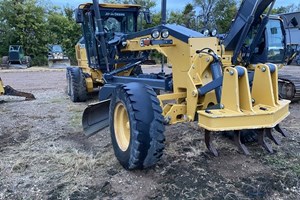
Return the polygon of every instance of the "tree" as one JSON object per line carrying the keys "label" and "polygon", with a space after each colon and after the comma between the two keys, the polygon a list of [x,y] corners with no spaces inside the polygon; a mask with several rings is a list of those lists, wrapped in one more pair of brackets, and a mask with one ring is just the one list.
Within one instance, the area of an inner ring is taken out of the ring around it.
{"label": "tree", "polygon": [[148,8],[148,9],[152,8],[156,6],[156,1],[152,0],[104,0],[105,3],[109,3],[124,4],[135,4],[140,5],[144,8]]}
{"label": "tree", "polygon": [[45,47],[47,43],[45,16],[45,11],[43,7],[37,6],[37,0],[4,0],[0,2],[0,19],[1,23],[5,28],[4,32],[5,36],[5,40],[3,45],[7,52],[1,52],[2,56],[3,55],[7,54],[8,46],[11,44],[19,44],[23,46],[26,55],[29,55],[33,57],[37,65],[40,62],[44,62],[42,55],[48,50]]}
{"label": "tree", "polygon": [[188,3],[184,8],[185,9],[181,12],[179,12],[171,11],[168,22],[170,23],[174,23],[182,25],[188,28],[195,29],[196,27],[196,21],[195,12],[194,8],[192,4]]}
{"label": "tree", "polygon": [[275,8],[272,9],[271,14],[279,14],[291,12],[294,5],[291,5],[287,6],[282,6]]}
{"label": "tree", "polygon": [[233,20],[236,14],[237,10],[237,9],[235,0],[223,0],[217,2],[213,10],[216,26],[216,27],[220,33],[224,33],[228,31],[232,22],[232,18]]}
{"label": "tree", "polygon": [[194,0],[194,3],[196,7],[199,7],[200,11],[200,12],[197,18],[198,18],[198,25],[201,27],[211,28],[214,26],[215,22],[214,14],[213,12],[218,0]]}
{"label": "tree", "polygon": [[48,15],[48,21],[47,25],[49,33],[49,39],[48,44],[61,44],[64,48],[68,56],[71,60],[71,62],[75,64],[76,60],[74,47],[75,45],[82,35],[80,25],[76,24],[75,20],[73,18],[74,12],[72,8],[65,7],[63,11],[56,9],[50,11]]}
{"label": "tree", "polygon": [[25,51],[25,54],[31,56],[33,61],[33,65],[46,65],[47,63],[48,47],[47,49],[48,44],[61,44],[64,48],[67,54],[71,59],[72,63],[76,62],[74,47],[81,36],[80,26],[76,23],[73,17],[74,13],[73,9],[67,7],[62,10],[56,7],[49,7],[44,4],[44,1],[30,0],[4,0],[0,2],[0,23],[1,27],[0,32],[1,41],[0,50],[0,55],[3,56],[8,54],[8,46],[14,44],[22,45]]}

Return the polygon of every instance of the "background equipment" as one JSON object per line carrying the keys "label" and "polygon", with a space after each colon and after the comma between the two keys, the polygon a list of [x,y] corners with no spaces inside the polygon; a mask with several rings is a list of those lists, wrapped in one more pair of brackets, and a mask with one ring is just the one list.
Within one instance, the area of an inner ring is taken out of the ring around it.
{"label": "background equipment", "polygon": [[49,45],[48,47],[49,51],[48,52],[48,66],[51,68],[66,68],[66,67],[70,66],[70,61],[68,57],[65,54],[61,45],[55,44],[53,45]]}
{"label": "background equipment", "polygon": [[[287,64],[300,65],[300,57],[299,53],[300,51],[299,47],[300,43],[300,12],[294,12],[290,13],[286,13],[279,16],[282,18],[287,38],[287,47],[288,51],[286,55],[287,59],[286,60]],[[300,100],[300,76],[296,74],[286,71],[279,71],[279,94],[281,98],[287,99],[295,102]]]}
{"label": "background equipment", "polygon": [[26,68],[31,66],[31,59],[29,56],[25,56],[24,53],[23,49],[21,45],[10,45],[9,47],[9,51],[8,56],[6,56],[2,57],[2,66],[7,67],[22,68]]}

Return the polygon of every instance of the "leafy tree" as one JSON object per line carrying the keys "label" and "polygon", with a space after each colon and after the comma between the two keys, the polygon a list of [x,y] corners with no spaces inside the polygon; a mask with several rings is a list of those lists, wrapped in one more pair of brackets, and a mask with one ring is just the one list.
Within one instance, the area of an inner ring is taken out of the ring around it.
{"label": "leafy tree", "polygon": [[213,10],[216,26],[218,30],[220,33],[224,33],[228,31],[230,27],[232,20],[235,17],[237,10],[236,4],[235,0],[223,0],[217,2]]}
{"label": "leafy tree", "polygon": [[48,44],[59,44],[63,46],[72,63],[75,64],[76,62],[75,52],[74,47],[77,42],[80,38],[82,34],[81,30],[80,25],[76,24],[76,23],[73,17],[74,13],[73,9],[66,7],[65,7],[63,11],[62,11],[55,9],[49,12],[48,17],[48,21],[47,25],[49,33],[49,39]]}
{"label": "leafy tree", "polygon": [[48,7],[45,5],[43,0],[38,1],[36,0],[2,0],[0,3],[0,23],[1,27],[0,32],[0,55],[3,56],[8,54],[8,46],[14,44],[22,45],[25,51],[25,54],[31,56],[33,60],[33,65],[43,65],[47,64],[48,44],[61,44],[64,48],[67,54],[74,63],[75,59],[75,54],[74,47],[81,35],[80,27],[73,18],[73,9],[69,8],[60,9],[55,7]]}
{"label": "leafy tree", "polygon": [[196,19],[195,12],[194,8],[192,4],[188,3],[184,8],[185,9],[181,12],[171,11],[168,21],[170,23],[174,23],[182,25],[187,27],[188,28],[195,29],[196,27]]}
{"label": "leafy tree", "polygon": [[144,8],[148,8],[148,9],[152,8],[156,6],[156,1],[154,0],[104,0],[103,2],[107,3],[111,3],[126,4],[136,4],[140,5]]}
{"label": "leafy tree", "polygon": [[293,12],[299,12],[300,10],[300,2],[298,5],[294,4],[291,4],[286,6],[282,6],[275,8],[274,7],[271,13],[272,14],[279,14]]}
{"label": "leafy tree", "polygon": [[196,7],[199,7],[200,11],[200,13],[197,18],[198,18],[198,24],[200,27],[204,27],[209,28],[213,27],[215,23],[214,12],[214,10],[218,0],[194,0],[194,3]]}
{"label": "leafy tree", "polygon": [[1,53],[2,55],[6,55],[10,44],[19,44],[23,46],[26,55],[31,55],[34,59],[35,64],[39,64],[45,61],[43,55],[47,49],[45,48],[47,41],[45,19],[45,15],[44,8],[37,5],[37,0],[4,0],[0,2],[0,20],[2,24],[5,28],[4,33],[5,34],[2,52]]}

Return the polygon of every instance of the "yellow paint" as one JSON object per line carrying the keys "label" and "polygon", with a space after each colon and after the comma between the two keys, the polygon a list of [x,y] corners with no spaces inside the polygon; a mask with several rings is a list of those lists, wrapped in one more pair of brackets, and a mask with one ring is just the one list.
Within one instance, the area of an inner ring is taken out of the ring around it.
{"label": "yellow paint", "polygon": [[77,43],[79,44],[76,44],[75,48],[77,63],[78,61],[78,66],[81,66],[81,68],[88,68],[88,61],[86,52],[85,45],[81,44]]}
{"label": "yellow paint", "polygon": [[244,72],[243,76],[239,77],[236,69],[231,67],[225,68],[222,90],[221,109],[205,111],[204,110],[198,111],[198,115],[199,119],[198,124],[202,127],[211,131],[239,130],[246,129],[273,128],[289,115],[289,105],[290,101],[284,100],[278,100],[278,78],[277,69],[271,74],[269,67],[263,64],[260,64],[255,67],[255,72],[252,89],[252,94],[250,94],[250,90],[247,70],[243,68]]}
{"label": "yellow paint", "polygon": [[263,64],[260,64],[256,66],[255,71],[252,89],[252,98],[255,100],[254,105],[262,104],[265,105],[272,106],[272,107],[276,106],[278,97],[278,84],[277,69],[273,74],[273,76],[271,75],[270,70],[268,66]]}
{"label": "yellow paint", "polygon": [[182,122],[186,121],[186,105],[182,104],[166,104],[163,109],[164,114],[165,118],[168,122],[170,124],[176,124],[174,123]]}
{"label": "yellow paint", "polygon": [[0,77],[0,95],[4,95],[5,89],[4,91],[4,86],[2,81]]}
{"label": "yellow paint", "polygon": [[289,115],[289,105],[290,101],[285,100],[281,100],[279,106],[275,107],[266,107],[269,109],[266,111],[261,110],[259,105],[253,107],[254,112],[249,113],[245,113],[235,112],[227,109],[219,110],[211,110],[211,114],[207,113],[204,111],[198,111],[199,117],[198,125],[208,130],[215,131],[241,130],[246,129],[251,129],[270,128],[274,127],[278,124]]}
{"label": "yellow paint", "polygon": [[130,142],[130,124],[128,114],[126,109],[122,102],[118,102],[115,108],[114,115],[114,131],[117,143],[119,147],[122,151],[126,151],[128,149]]}

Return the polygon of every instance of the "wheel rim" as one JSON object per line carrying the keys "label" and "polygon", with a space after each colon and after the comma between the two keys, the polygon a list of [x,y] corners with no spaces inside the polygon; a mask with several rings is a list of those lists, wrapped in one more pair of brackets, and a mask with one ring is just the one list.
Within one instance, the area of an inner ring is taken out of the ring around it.
{"label": "wheel rim", "polygon": [[130,141],[130,124],[128,114],[126,109],[124,105],[120,102],[116,105],[114,113],[114,127],[116,140],[120,149],[123,151],[126,151],[129,145]]}

